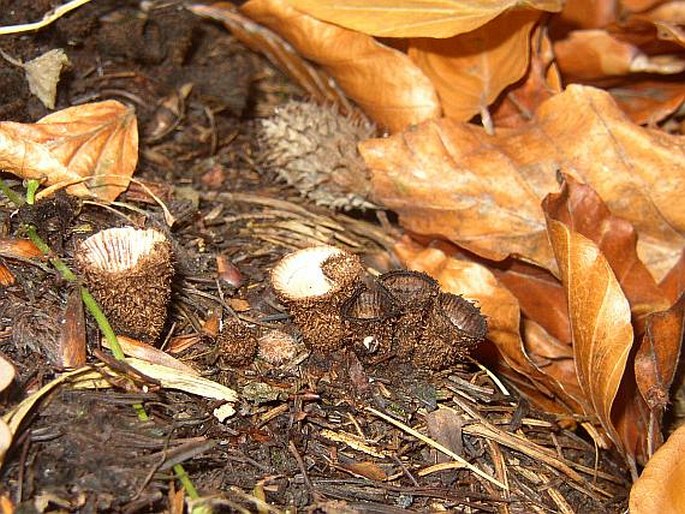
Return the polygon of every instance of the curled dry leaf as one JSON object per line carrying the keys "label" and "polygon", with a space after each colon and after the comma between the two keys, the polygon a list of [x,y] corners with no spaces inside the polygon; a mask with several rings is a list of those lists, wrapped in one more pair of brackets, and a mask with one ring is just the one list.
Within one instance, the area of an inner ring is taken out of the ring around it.
{"label": "curled dry leaf", "polygon": [[138,140],[137,123],[133,109],[113,100],[80,105],[52,113],[33,124],[24,124],[12,122],[0,122],[0,168],[24,178],[45,181],[45,185],[74,184],[67,189],[71,193],[80,196],[94,196],[104,201],[112,201],[126,188],[137,164],[138,152]]}
{"label": "curled dry leaf", "polygon": [[411,130],[383,139],[373,139],[360,143],[360,150],[373,175],[374,201],[399,212],[401,225],[419,234],[439,235],[483,257],[497,261],[514,254],[554,272],[557,268],[549,243],[540,202],[546,194],[557,190],[556,173],[561,170],[592,186],[614,214],[630,221],[639,232],[638,254],[656,279],[660,280],[677,260],[685,243],[685,204],[678,199],[685,188],[685,139],[634,125],[618,108],[608,93],[591,87],[573,85],[543,103],[530,123],[515,130],[489,136],[480,128],[446,119],[426,122]]}
{"label": "curled dry leaf", "polygon": [[488,0],[367,0],[287,0],[295,8],[322,20],[371,35],[387,37],[419,37],[446,38],[471,31],[485,24],[507,10],[520,6],[546,11],[560,11],[563,4],[560,0],[527,0],[522,2],[514,0],[494,1]]}
{"label": "curled dry leaf", "polygon": [[604,428],[619,449],[624,447],[611,417],[611,410],[625,370],[633,339],[630,307],[609,264],[595,243],[575,231],[563,222],[549,216],[548,220],[549,234],[559,266],[562,282],[566,291],[573,339],[573,349],[579,383],[593,409],[586,414],[596,415]]}
{"label": "curled dry leaf", "polygon": [[[635,358],[635,375],[638,388],[647,405],[652,409],[665,409],[669,401],[669,394],[682,353],[681,345],[685,334],[685,295],[682,295],[678,301],[669,309],[659,312],[652,313],[647,319],[644,333]],[[664,411],[658,410],[658,415]]]}
{"label": "curled dry leaf", "polygon": [[685,63],[674,58],[666,59],[662,57],[657,59],[651,59],[637,47],[629,42],[623,41],[604,30],[572,31],[566,39],[557,42],[554,46],[554,50],[560,70],[567,80],[589,80],[598,79],[609,76],[618,76],[636,73],[648,73],[673,74],[680,73],[685,67]]}
{"label": "curled dry leaf", "polygon": [[467,121],[475,115],[481,113],[498,97],[502,90],[522,77],[528,68],[530,39],[531,32],[540,15],[540,11],[528,10],[514,10],[503,14],[475,30],[446,39],[422,38],[409,40],[408,55],[432,81],[437,90],[445,115],[457,120]]}
{"label": "curled dry leaf", "polygon": [[67,301],[61,320],[59,335],[54,348],[48,354],[51,361],[62,369],[69,368],[74,369],[85,365],[86,361],[86,338],[84,308],[80,288],[76,287],[70,292]]}
{"label": "curled dry leaf", "polygon": [[30,241],[24,239],[4,238],[0,238],[0,255],[4,257],[22,259],[29,259],[42,256],[43,252]]}
{"label": "curled dry leaf", "polygon": [[685,503],[685,489],[683,485],[685,481],[685,426],[682,426],[671,435],[666,442],[651,458],[639,478],[633,485],[630,492],[629,507],[631,514],[651,514],[657,512],[661,514],[676,514],[682,511],[682,507]]}
{"label": "curled dry leaf", "polygon": [[318,64],[334,78],[343,91],[361,107],[376,123],[393,131],[400,130],[409,125],[439,116],[441,110],[435,88],[424,74],[405,54],[381,44],[369,36],[315,19],[294,9],[284,0],[250,0],[241,7],[242,12],[282,36],[304,57]]}
{"label": "curled dry leaf", "polygon": [[524,80],[508,88],[506,93],[491,114],[496,128],[510,128],[517,127],[532,119],[534,111],[546,100],[562,91],[561,78],[556,64],[551,42],[545,26],[537,25],[530,42],[531,47],[530,65]]}
{"label": "curled dry leaf", "polygon": [[633,226],[626,220],[613,215],[595,191],[587,185],[578,183],[573,177],[565,177],[561,193],[548,195],[543,202],[543,209],[551,217],[566,224],[569,228],[594,242],[607,260],[631,306],[631,311],[637,319],[651,313],[669,308],[669,302],[646,267],[640,260],[637,253],[637,234]]}
{"label": "curled dry leaf", "polygon": [[[156,364],[185,373],[192,375],[198,375],[198,372],[188,365],[159,349],[147,343],[123,336],[116,336],[118,341],[124,354],[129,357],[133,357],[152,364]],[[109,342],[103,337],[102,342],[103,346],[109,348]]]}
{"label": "curled dry leaf", "polygon": [[609,90],[619,106],[630,118],[635,123],[653,126],[679,109],[685,101],[685,89],[679,81],[674,83],[654,80],[648,80],[640,82],[618,86]]}

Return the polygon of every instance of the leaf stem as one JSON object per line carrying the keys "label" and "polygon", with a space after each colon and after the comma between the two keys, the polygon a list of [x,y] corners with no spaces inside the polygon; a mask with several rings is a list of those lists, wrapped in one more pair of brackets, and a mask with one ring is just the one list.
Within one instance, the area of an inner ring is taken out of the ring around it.
{"label": "leaf stem", "polygon": [[[118,360],[124,360],[125,356],[112,327],[96,300],[84,286],[79,285],[82,300],[88,311],[94,318],[101,332],[108,342],[113,355]],[[72,283],[78,282],[78,277],[59,257],[55,256],[52,250],[38,234],[34,225],[28,225],[26,231],[29,238],[38,249],[45,255],[49,257],[49,261],[64,279]],[[174,471],[189,497],[195,500],[201,497],[181,463],[173,466]],[[0,178],[0,189],[14,204],[19,206],[23,204],[24,200],[8,188],[6,184]],[[141,403],[135,403],[133,407],[140,421],[149,421],[149,416]],[[33,182],[39,185],[38,181],[28,181],[26,197],[28,203],[32,204],[35,199],[35,192],[37,188],[32,186]]]}
{"label": "leaf stem", "polygon": [[4,181],[5,180],[0,179],[0,191],[17,207],[21,207],[25,203],[24,199],[10,188]]}

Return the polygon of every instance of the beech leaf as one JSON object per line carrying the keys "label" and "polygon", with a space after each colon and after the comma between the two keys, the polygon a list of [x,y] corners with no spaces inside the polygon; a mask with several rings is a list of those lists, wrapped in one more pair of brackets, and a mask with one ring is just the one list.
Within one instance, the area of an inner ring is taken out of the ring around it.
{"label": "beech leaf", "polygon": [[545,11],[560,11],[563,4],[560,0],[469,0],[465,1],[457,0],[287,0],[295,8],[319,19],[374,36],[393,37],[418,37],[447,38],[457,34],[469,32],[485,24],[507,10],[522,6]]}
{"label": "beech leaf", "polygon": [[622,379],[633,340],[630,307],[609,264],[595,243],[573,230],[561,221],[548,217],[549,236],[559,265],[562,282],[566,290],[572,331],[574,355],[578,380],[593,410],[587,414],[595,415],[618,448],[624,448],[611,417],[612,406]]}
{"label": "beech leaf", "polygon": [[548,240],[541,203],[547,193],[558,191],[557,172],[561,170],[593,187],[614,215],[627,219],[638,231],[638,254],[656,280],[660,280],[678,259],[685,242],[685,204],[679,199],[685,187],[685,138],[634,125],[618,108],[608,93],[591,87],[573,85],[543,103],[530,123],[489,137],[481,128],[447,119],[427,122],[390,138],[366,140],[358,146],[371,172],[374,201],[398,212],[401,224],[415,233],[441,236],[483,257],[499,261],[513,254],[555,272],[557,268]]}
{"label": "beech leaf", "polygon": [[428,77],[403,53],[380,43],[370,36],[318,20],[293,8],[284,0],[250,0],[241,7],[242,12],[254,20],[266,26],[287,40],[302,56],[318,64],[335,79],[342,90],[363,109],[365,113],[381,126],[396,131],[412,124],[439,116],[441,109],[435,89]]}
{"label": "beech leaf", "polygon": [[438,92],[445,115],[458,120],[466,121],[480,113],[497,98],[504,88],[517,81],[525,74],[529,64],[529,46],[531,32],[540,15],[540,11],[526,10],[515,10],[505,13],[475,30],[446,39],[424,38],[414,39],[409,42],[408,54],[432,81]]}
{"label": "beech leaf", "polygon": [[675,514],[681,511],[682,506],[685,505],[685,459],[685,424],[671,434],[667,441],[660,447],[648,462],[641,475],[633,485],[630,492],[629,507],[631,514],[652,514],[656,512],[663,514]]}
{"label": "beech leaf", "polygon": [[94,196],[106,202],[113,201],[127,186],[137,164],[138,152],[138,140],[137,123],[133,109],[113,100],[80,105],[55,112],[32,124],[25,124],[13,122],[0,122],[0,168],[24,178],[44,180],[46,185],[75,184],[67,189],[71,193],[80,196]]}

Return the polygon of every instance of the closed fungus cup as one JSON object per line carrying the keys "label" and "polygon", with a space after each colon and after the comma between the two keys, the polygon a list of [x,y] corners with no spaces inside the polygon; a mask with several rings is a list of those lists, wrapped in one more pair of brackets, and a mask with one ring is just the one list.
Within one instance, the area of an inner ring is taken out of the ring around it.
{"label": "closed fungus cup", "polygon": [[336,247],[324,245],[299,250],[285,256],[271,272],[271,284],[280,301],[285,305],[302,334],[304,343],[313,351],[326,353],[342,348],[345,332],[340,311],[342,305],[351,295],[359,284],[364,270],[357,257]]}
{"label": "closed fungus cup", "polygon": [[393,346],[393,339],[398,312],[396,305],[387,291],[380,284],[376,284],[370,288],[364,285],[357,289],[351,298],[344,303],[341,311],[348,333],[349,343],[362,362],[372,362],[380,360],[392,354]]}
{"label": "closed fungus cup", "polygon": [[444,369],[464,359],[478,343],[484,339],[487,333],[487,322],[477,306],[460,296],[449,293],[441,293],[429,317],[422,337],[416,348],[413,358],[413,363],[418,367],[434,369]]}
{"label": "closed fungus cup", "polygon": [[164,234],[154,229],[143,230],[132,227],[104,229],[78,244],[74,256],[75,262],[90,292],[98,302],[116,332],[144,341],[153,342],[158,338],[165,324],[171,292],[171,281],[174,273],[170,243]]}
{"label": "closed fungus cup", "polygon": [[236,318],[230,318],[225,320],[216,340],[219,360],[231,366],[240,367],[244,367],[250,365],[256,356],[258,347],[258,341],[254,330],[250,328],[247,324]]}
{"label": "closed fungus cup", "polygon": [[390,294],[400,311],[399,317],[395,325],[395,352],[398,358],[405,360],[411,359],[416,347],[422,336],[427,319],[440,293],[439,285],[436,280],[425,273],[415,271],[399,270],[394,270],[381,275],[377,280]]}

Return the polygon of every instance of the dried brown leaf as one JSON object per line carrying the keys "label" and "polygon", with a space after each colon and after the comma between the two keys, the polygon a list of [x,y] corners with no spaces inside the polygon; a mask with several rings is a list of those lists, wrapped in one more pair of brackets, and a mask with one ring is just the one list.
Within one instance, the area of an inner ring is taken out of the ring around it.
{"label": "dried brown leaf", "polygon": [[283,38],[269,29],[253,21],[249,17],[242,15],[234,5],[226,2],[221,2],[210,5],[197,4],[186,7],[194,14],[214,19],[223,23],[233,34],[240,41],[254,51],[262,54],[275,66],[288,75],[299,85],[303,88],[312,99],[322,104],[328,103],[338,106],[342,113],[351,112],[351,107],[348,100],[326,73],[317,68],[306,60]]}
{"label": "dried brown leaf", "polygon": [[0,262],[0,286],[5,287],[15,284],[15,278],[11,271],[7,267],[4,263]]}
{"label": "dried brown leaf", "polygon": [[619,106],[630,118],[633,122],[643,125],[653,126],[679,109],[685,101],[685,88],[682,83],[650,80],[618,86],[609,90]]}
{"label": "dried brown leaf", "polygon": [[[24,178],[44,180],[47,185],[78,183],[67,190],[71,193],[81,196],[94,196],[104,201],[112,201],[126,188],[136,166],[138,151],[138,137],[136,117],[133,109],[113,100],[80,105],[52,113],[33,124],[24,124],[12,122],[0,122],[0,168]],[[87,186],[82,183],[85,177]]]}
{"label": "dried brown leaf", "polygon": [[637,234],[633,226],[627,221],[613,215],[598,195],[590,186],[579,183],[572,177],[566,177],[560,193],[547,195],[543,203],[543,208],[550,217],[565,224],[571,230],[586,237],[595,243],[611,267],[626,297],[630,303],[633,316],[639,318],[653,312],[663,310],[669,307],[669,302],[646,267],[640,260],[637,254]]}
{"label": "dried brown leaf", "polygon": [[685,188],[685,138],[639,127],[628,120],[606,92],[591,87],[571,85],[566,90],[543,103],[530,123],[514,131],[503,131],[490,137],[480,128],[446,119],[426,122],[411,130],[383,139],[373,139],[360,143],[360,150],[373,175],[374,200],[398,212],[403,226],[419,234],[439,235],[483,257],[499,260],[514,254],[550,270],[556,270],[556,265],[548,240],[540,202],[545,195],[558,189],[556,174],[561,170],[592,186],[614,214],[630,221],[638,231],[638,255],[658,281],[676,262],[685,243],[685,204],[678,199]]}
{"label": "dried brown leaf", "polygon": [[630,307],[609,264],[595,243],[573,230],[563,222],[549,216],[548,223],[550,238],[559,266],[562,281],[566,290],[573,340],[573,346],[578,380],[592,409],[588,414],[595,415],[617,446],[624,447],[611,417],[611,410],[625,370],[633,339]]}
{"label": "dried brown leaf", "polygon": [[682,511],[682,507],[685,503],[685,455],[685,425],[671,434],[666,442],[653,456],[649,461],[638,480],[633,485],[630,492],[629,507],[631,514],[652,514],[656,512],[663,514],[676,514]]}
{"label": "dried brown leaf", "polygon": [[681,346],[685,332],[685,294],[673,306],[664,311],[652,313],[646,320],[645,332],[635,357],[635,374],[637,385],[642,396],[651,409],[664,409],[669,401],[669,393],[681,355]]}
{"label": "dried brown leaf", "polygon": [[78,368],[85,365],[86,359],[86,344],[85,321],[84,311],[80,288],[74,288],[69,295],[60,327],[60,331],[53,363],[62,369],[69,368]]}
{"label": "dried brown leaf", "polygon": [[43,254],[41,250],[32,243],[31,241],[23,239],[5,238],[0,238],[0,255],[8,258],[29,259],[41,256]]}
{"label": "dried brown leaf", "polygon": [[664,56],[650,57],[630,42],[624,41],[604,30],[572,31],[566,39],[554,43],[554,50],[560,70],[567,80],[584,81],[600,79],[609,76],[621,76],[639,73],[652,73],[670,75],[682,72],[685,68],[685,61],[675,56]]}
{"label": "dried brown leaf", "polygon": [[551,42],[545,27],[538,25],[531,38],[530,63],[525,79],[507,89],[492,113],[493,122],[496,128],[510,128],[517,127],[531,120],[534,112],[545,100],[562,91],[561,78],[556,64]]}
{"label": "dried brown leaf", "polygon": [[319,19],[371,35],[389,37],[419,37],[446,38],[471,31],[480,27],[509,9],[522,6],[545,11],[560,11],[563,4],[558,0],[465,0],[287,0],[294,7]]}
{"label": "dried brown leaf", "polygon": [[526,10],[513,10],[505,13],[475,30],[446,39],[420,38],[410,40],[408,54],[432,81],[438,92],[445,115],[457,120],[468,120],[475,115],[481,113],[497,98],[504,88],[517,81],[525,74],[529,64],[530,33],[540,16],[540,11]]}
{"label": "dried brown leaf", "polygon": [[434,86],[423,73],[405,54],[381,44],[369,36],[315,19],[294,9],[284,0],[250,0],[241,7],[242,12],[282,36],[304,57],[318,64],[334,78],[343,91],[363,109],[376,123],[393,131],[400,130],[409,125],[439,116],[441,109]]}

